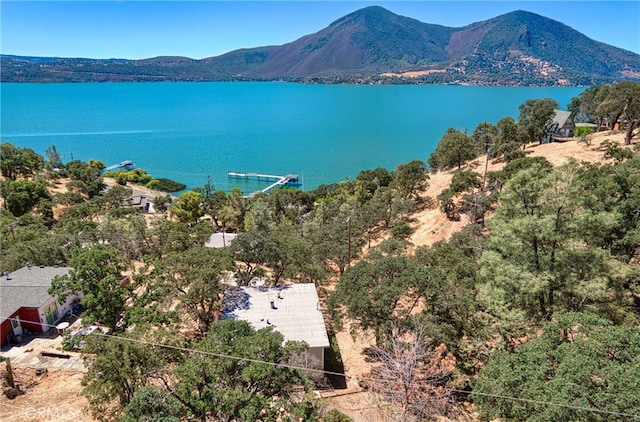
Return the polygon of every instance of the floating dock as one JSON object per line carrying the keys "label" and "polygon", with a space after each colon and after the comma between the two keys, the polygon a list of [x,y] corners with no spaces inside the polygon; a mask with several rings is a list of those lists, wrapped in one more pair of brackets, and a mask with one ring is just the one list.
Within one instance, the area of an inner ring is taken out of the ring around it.
{"label": "floating dock", "polygon": [[131,170],[135,168],[135,164],[131,161],[130,160],[126,160],[119,163],[107,167],[101,171],[101,174],[108,172],[114,171],[125,170]]}
{"label": "floating dock", "polygon": [[247,173],[227,172],[228,178],[237,179],[265,181],[275,181],[265,188],[254,192],[246,196],[251,197],[261,193],[267,193],[274,188],[291,187],[300,187],[299,176],[296,174],[289,174],[284,176],[255,173]]}

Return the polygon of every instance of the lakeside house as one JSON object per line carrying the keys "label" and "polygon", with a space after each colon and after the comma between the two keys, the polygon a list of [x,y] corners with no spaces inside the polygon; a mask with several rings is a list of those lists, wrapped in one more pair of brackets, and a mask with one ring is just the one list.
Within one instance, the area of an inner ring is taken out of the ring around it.
{"label": "lakeside house", "polygon": [[[139,209],[143,213],[155,213],[154,203],[155,201],[155,195],[149,193],[140,189],[136,189],[135,187],[127,186],[125,187],[131,190],[131,195],[125,199],[125,202],[121,205],[124,207],[135,208]],[[110,185],[106,185],[106,192],[114,187]]]}
{"label": "lakeside house", "polygon": [[126,199],[128,201],[126,205],[127,207],[131,207],[139,209],[143,213],[155,213],[154,204],[154,197],[147,195],[133,189],[133,195]]}
{"label": "lakeside house", "polygon": [[64,304],[59,304],[57,296],[51,296],[48,291],[55,276],[67,275],[71,269],[70,267],[49,267],[28,265],[11,273],[5,272],[0,278],[0,347],[19,341],[20,337],[25,331],[46,332],[72,310],[74,303],[80,298],[76,295],[69,295]]}
{"label": "lakeside house", "polygon": [[563,141],[574,136],[575,124],[571,112],[555,109],[553,118],[547,123],[543,143],[558,141]]}
{"label": "lakeside house", "polygon": [[305,342],[309,345],[308,353],[318,360],[318,369],[324,369],[324,359],[325,351],[330,345],[315,285],[311,282],[291,285],[248,287],[231,287],[226,289],[223,304],[223,318],[248,321],[256,331],[266,327],[271,327],[283,335],[285,341],[296,341]]}

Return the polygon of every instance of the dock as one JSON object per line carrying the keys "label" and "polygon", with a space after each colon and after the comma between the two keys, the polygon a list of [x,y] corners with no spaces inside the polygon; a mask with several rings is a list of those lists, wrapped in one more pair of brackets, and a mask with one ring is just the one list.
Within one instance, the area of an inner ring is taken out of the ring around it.
{"label": "dock", "polygon": [[288,174],[283,176],[279,175],[274,175],[255,173],[249,173],[227,172],[228,178],[237,179],[265,181],[269,182],[274,181],[270,185],[263,189],[259,190],[247,195],[247,197],[251,197],[261,193],[267,193],[274,188],[291,187],[300,187],[299,176],[296,174]]}
{"label": "dock", "polygon": [[110,166],[105,168],[101,171],[101,174],[108,172],[114,171],[125,170],[131,170],[135,168],[135,164],[131,161],[130,160],[126,160],[119,163]]}

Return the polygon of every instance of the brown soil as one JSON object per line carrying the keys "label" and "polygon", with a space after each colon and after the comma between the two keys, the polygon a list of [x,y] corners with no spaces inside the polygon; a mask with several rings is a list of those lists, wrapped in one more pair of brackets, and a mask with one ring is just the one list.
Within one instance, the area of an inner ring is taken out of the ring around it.
{"label": "brown soil", "polygon": [[4,395],[0,395],[0,419],[8,421],[23,422],[38,422],[71,420],[79,422],[87,422],[95,420],[87,412],[88,400],[79,394],[82,390],[81,381],[83,374],[79,372],[65,371],[51,371],[37,377],[33,368],[15,368],[15,379],[21,382],[22,388],[28,392],[12,400],[7,399]]}
{"label": "brown soil", "polygon": [[[526,147],[527,156],[543,156],[556,167],[566,162],[572,157],[578,161],[599,162],[604,162],[603,152],[600,148],[600,144],[607,139],[623,144],[624,133],[620,131],[606,131],[591,135],[589,142],[574,140],[560,143],[540,144],[531,144]],[[430,245],[438,241],[447,239],[454,233],[458,231],[469,222],[468,216],[462,215],[460,221],[452,221],[446,218],[445,214],[434,208],[422,211],[414,216],[416,220],[413,226],[415,231],[410,240],[415,246]],[[448,187],[455,170],[450,170],[430,175],[429,186],[425,196],[435,199],[442,191]],[[481,174],[484,172],[486,156],[481,156],[463,168],[476,171]],[[501,161],[490,161],[487,168],[489,172],[501,170],[505,163]],[[635,137],[632,141],[639,142]]]}

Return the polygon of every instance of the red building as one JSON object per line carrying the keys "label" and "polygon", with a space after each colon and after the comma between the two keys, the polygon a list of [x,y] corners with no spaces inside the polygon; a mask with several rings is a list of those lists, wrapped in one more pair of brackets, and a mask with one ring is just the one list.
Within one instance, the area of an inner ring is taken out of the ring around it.
{"label": "red building", "polygon": [[63,305],[59,303],[56,297],[51,296],[48,292],[54,277],[68,274],[71,268],[67,267],[45,267],[27,266],[10,273],[4,273],[0,278],[0,347],[17,341],[25,331],[44,332],[70,312],[74,302],[79,298],[71,294]]}

